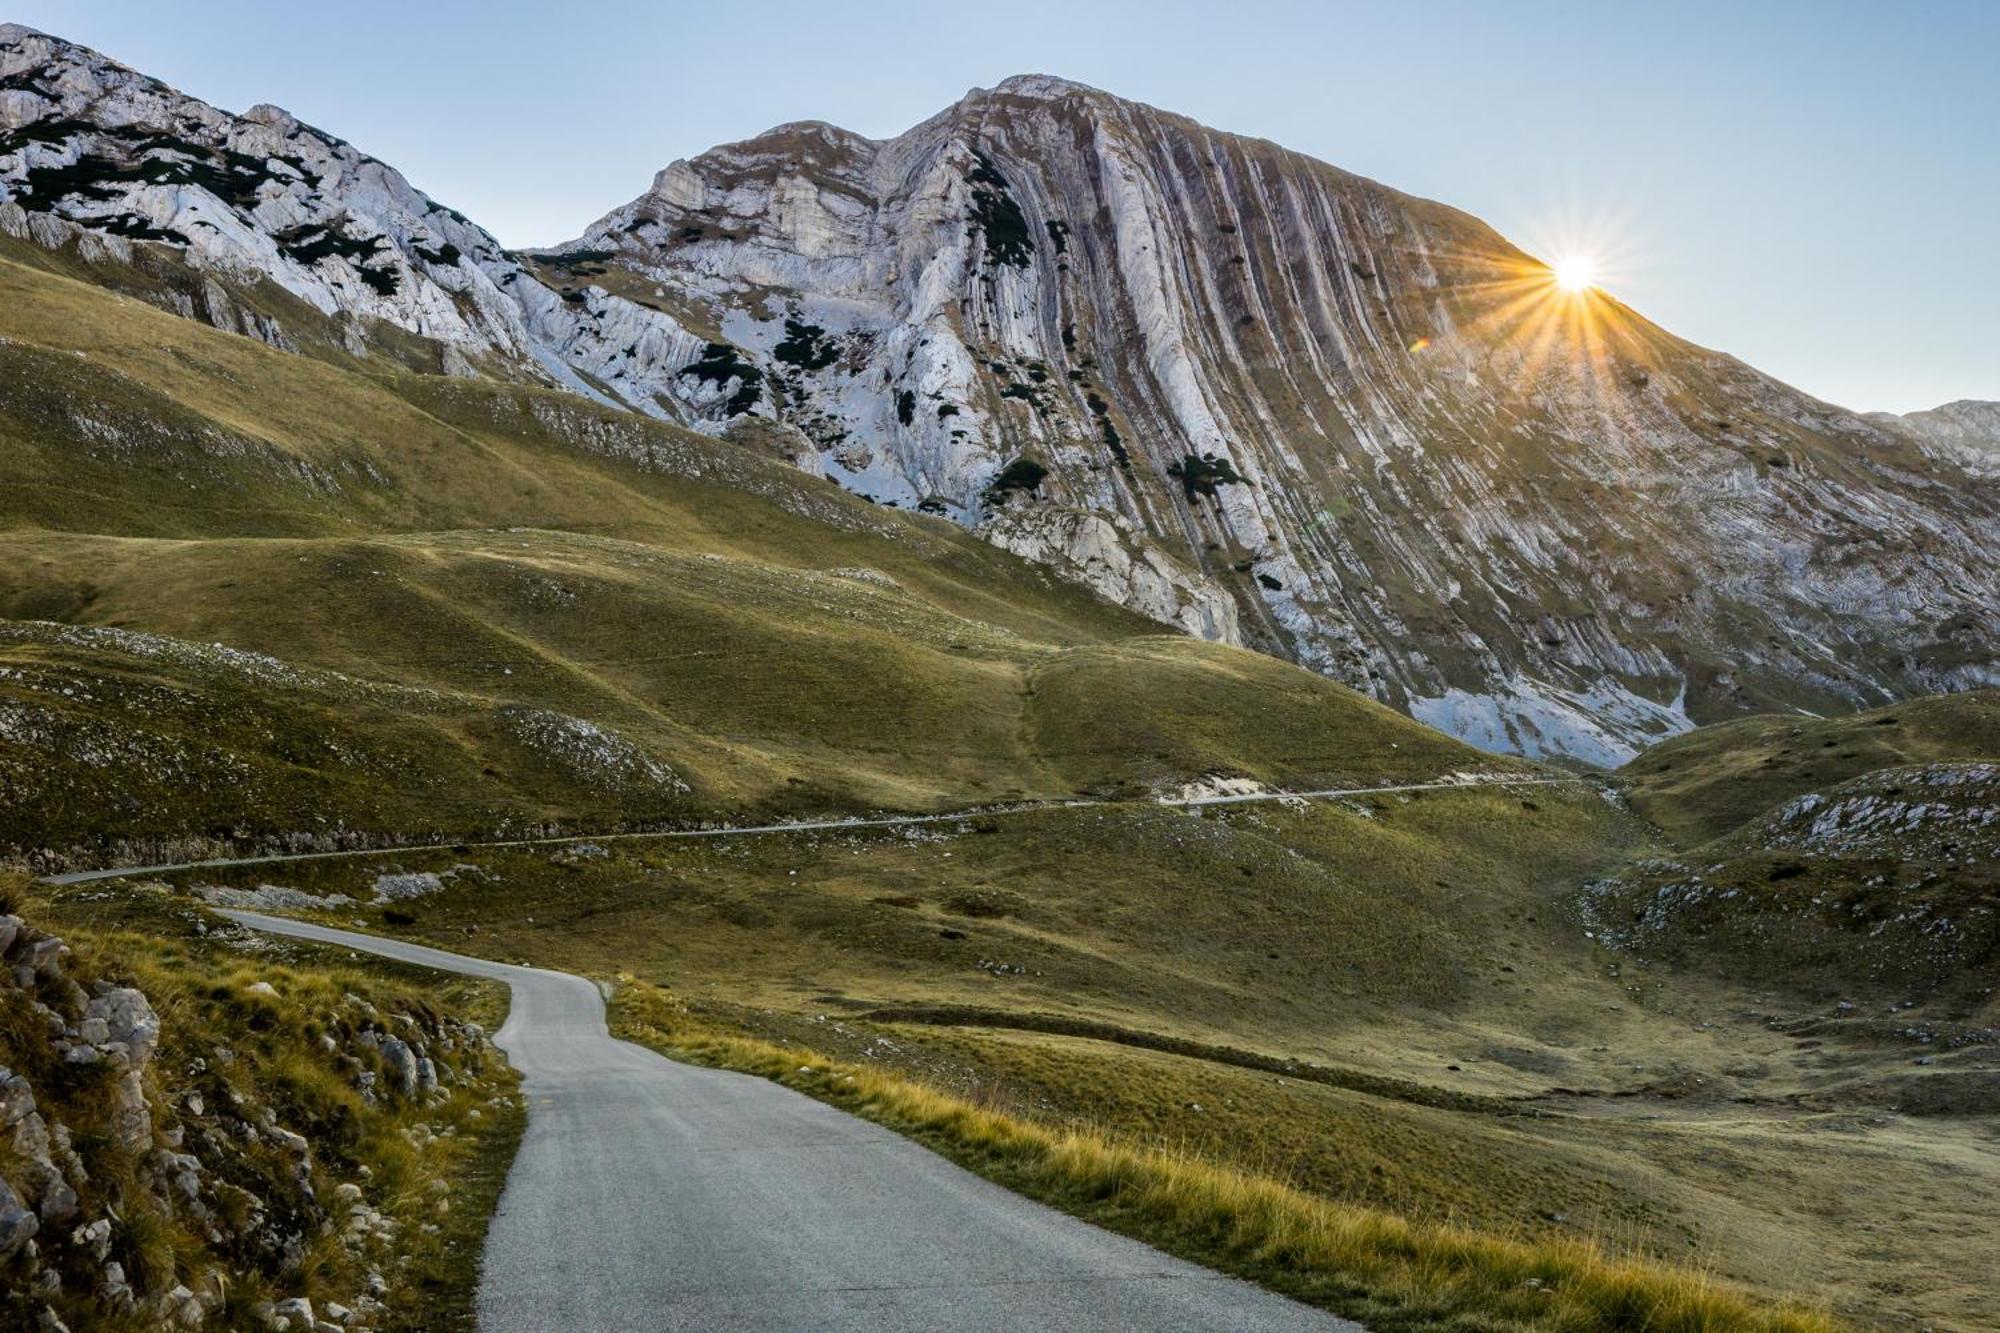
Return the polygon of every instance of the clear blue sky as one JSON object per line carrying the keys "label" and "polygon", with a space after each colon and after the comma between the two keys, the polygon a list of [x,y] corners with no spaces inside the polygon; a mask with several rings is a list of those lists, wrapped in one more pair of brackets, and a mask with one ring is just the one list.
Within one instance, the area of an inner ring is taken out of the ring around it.
{"label": "clear blue sky", "polygon": [[2000,398],[2000,1],[1734,3],[1213,3],[865,3],[484,3],[354,0],[336,5],[214,0],[12,0],[0,14],[78,40],[232,111],[269,100],[383,158],[514,245],[558,242],[641,191],[664,163],[790,119],[823,119],[885,137],[1014,72],[1051,72],[1281,143],[1400,188],[1466,208],[1543,256],[1578,241],[1607,252],[1609,289],[1678,334],[1732,353],[1819,395],[1857,409],[1910,410],[1961,397]]}

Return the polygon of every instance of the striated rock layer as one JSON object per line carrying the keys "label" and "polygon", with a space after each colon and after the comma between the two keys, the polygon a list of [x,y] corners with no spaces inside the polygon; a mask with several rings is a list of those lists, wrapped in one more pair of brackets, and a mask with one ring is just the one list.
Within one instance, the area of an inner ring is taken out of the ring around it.
{"label": "striated rock layer", "polygon": [[1013,78],[886,142],[802,122],[668,166],[647,192],[562,248],[515,255],[372,160],[268,107],[232,118],[70,45],[0,27],[0,228],[41,240],[169,250],[240,285],[266,280],[338,322],[351,349],[397,349],[389,329],[437,343],[432,371],[533,376],[763,447],[880,501],[944,515],[1170,625],[1292,657],[1482,746],[1614,765],[1654,738],[1749,708],[1834,709],[2000,681],[1999,519],[1984,405],[1955,405],[1942,420],[1857,417],[1665,333],[1603,293],[1561,294],[1544,269],[1475,219],[1289,152],[1054,78]]}

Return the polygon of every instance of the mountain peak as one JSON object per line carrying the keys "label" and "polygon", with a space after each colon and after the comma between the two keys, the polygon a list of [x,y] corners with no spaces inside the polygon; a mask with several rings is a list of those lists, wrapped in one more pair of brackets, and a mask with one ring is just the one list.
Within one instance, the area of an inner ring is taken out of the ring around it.
{"label": "mountain peak", "polygon": [[301,122],[286,109],[270,103],[259,103],[242,113],[243,120],[288,132],[301,128]]}
{"label": "mountain peak", "polygon": [[[1022,98],[1047,99],[1051,100],[1076,96],[1110,97],[1115,96],[1101,89],[1059,76],[1036,73],[1025,73],[1004,78],[990,92]],[[975,89],[970,97],[988,90]]]}

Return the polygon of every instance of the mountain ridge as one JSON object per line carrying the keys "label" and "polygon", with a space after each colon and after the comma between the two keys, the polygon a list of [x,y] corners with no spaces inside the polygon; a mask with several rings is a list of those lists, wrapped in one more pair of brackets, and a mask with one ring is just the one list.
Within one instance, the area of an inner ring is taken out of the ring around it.
{"label": "mountain ridge", "polygon": [[[1989,452],[1936,425],[1849,414],[1664,332],[1602,293],[1560,297],[1541,266],[1477,219],[1262,141],[1230,135],[1053,75],[1015,75],[884,141],[801,120],[666,166],[644,193],[563,246],[514,252],[377,161],[267,105],[233,118],[86,50],[15,26],[0,31],[0,229],[51,250],[71,247],[113,280],[131,265],[171,274],[160,304],[293,349],[395,357],[425,372],[535,381],[737,440],[883,503],[937,512],[1122,604],[1196,635],[1285,655],[1486,748],[1615,765],[1658,737],[1757,707],[1831,710],[2000,681],[1995,613],[1976,593],[1994,579],[2000,520],[1980,486]],[[271,283],[316,313],[304,318],[268,294]]]}

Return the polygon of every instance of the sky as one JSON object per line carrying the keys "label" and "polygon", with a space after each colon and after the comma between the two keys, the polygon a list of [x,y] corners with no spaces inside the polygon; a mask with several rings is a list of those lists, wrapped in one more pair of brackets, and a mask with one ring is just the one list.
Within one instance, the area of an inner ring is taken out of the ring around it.
{"label": "sky", "polygon": [[1606,289],[1667,328],[1852,409],[1905,411],[2000,393],[2000,0],[1605,3],[1286,3],[1270,0],[962,4],[708,0],[693,3],[347,0],[336,7],[249,0],[7,0],[0,16],[74,39],[231,111],[271,101],[399,168],[418,186],[516,246],[560,243],[643,190],[664,164],[789,120],[820,119],[887,138],[1012,73],[1054,73],[1289,147],[1475,214],[1541,258],[1593,252]]}

